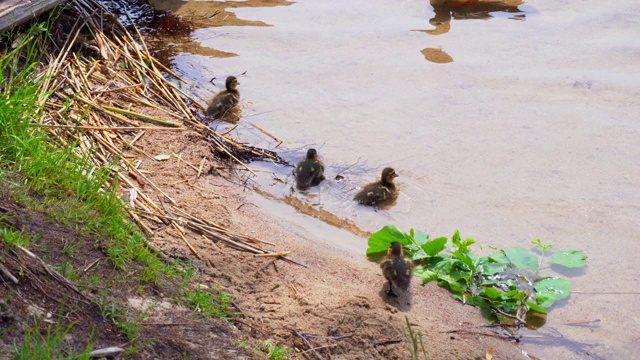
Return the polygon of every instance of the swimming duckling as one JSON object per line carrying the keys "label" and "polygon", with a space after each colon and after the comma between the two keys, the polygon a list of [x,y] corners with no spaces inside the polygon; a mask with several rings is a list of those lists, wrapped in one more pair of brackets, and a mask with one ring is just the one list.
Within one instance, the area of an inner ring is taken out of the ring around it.
{"label": "swimming duckling", "polygon": [[382,172],[380,181],[374,182],[367,185],[354,196],[354,200],[361,204],[372,206],[378,206],[388,204],[392,202],[397,198],[399,190],[397,186],[393,183],[393,179],[398,176],[393,168],[387,167]]}
{"label": "swimming duckling", "polygon": [[299,162],[296,168],[295,174],[297,182],[297,187],[302,190],[306,189],[312,186],[315,186],[325,179],[324,172],[324,165],[318,158],[316,149],[310,148],[307,152],[305,159]]}
{"label": "swimming duckling", "polygon": [[205,111],[205,115],[214,119],[221,119],[231,114],[230,110],[238,104],[240,95],[237,89],[238,82],[235,76],[228,76],[225,82],[226,90],[221,91],[216,94],[208,107]]}
{"label": "swimming duckling", "polygon": [[383,275],[389,281],[389,291],[387,291],[387,295],[397,297],[393,290],[394,285],[402,291],[406,291],[409,287],[412,276],[413,262],[403,255],[403,249],[401,244],[397,242],[391,242],[390,247],[388,250],[386,258],[382,261],[380,265],[383,271]]}

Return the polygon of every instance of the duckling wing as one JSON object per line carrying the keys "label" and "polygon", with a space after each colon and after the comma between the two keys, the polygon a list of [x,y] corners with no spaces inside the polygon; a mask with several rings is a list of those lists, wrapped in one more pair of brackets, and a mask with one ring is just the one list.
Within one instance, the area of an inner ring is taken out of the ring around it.
{"label": "duckling wing", "polygon": [[234,94],[227,91],[223,91],[215,95],[209,107],[205,110],[205,115],[210,116],[215,118],[219,118],[225,115],[225,113],[238,104],[239,98]]}
{"label": "duckling wing", "polygon": [[393,280],[397,275],[393,265],[393,259],[389,258],[385,258],[380,264],[381,269],[382,268],[383,272],[383,276],[388,280],[393,282]]}
{"label": "duckling wing", "polygon": [[313,166],[314,171],[314,176],[311,182],[312,187],[317,185],[324,180],[325,180],[324,171],[324,166],[322,162],[318,160],[315,160]]}
{"label": "duckling wing", "polygon": [[392,194],[390,190],[384,186],[378,183],[374,183],[366,186],[359,192],[354,196],[354,200],[358,201],[360,204],[371,205],[375,205],[381,202],[383,202],[391,198]]}

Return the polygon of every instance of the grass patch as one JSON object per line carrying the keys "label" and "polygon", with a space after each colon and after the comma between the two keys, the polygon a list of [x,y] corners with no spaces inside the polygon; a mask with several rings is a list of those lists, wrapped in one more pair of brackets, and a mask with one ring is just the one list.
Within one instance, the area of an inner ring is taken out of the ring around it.
{"label": "grass patch", "polygon": [[5,242],[12,245],[18,245],[26,248],[31,241],[31,235],[22,231],[17,231],[8,227],[0,227],[0,238]]}
{"label": "grass patch", "polygon": [[40,334],[41,325],[37,325],[29,328],[25,333],[21,346],[19,346],[14,342],[13,346],[15,354],[13,358],[15,360],[50,359],[58,359],[65,360],[77,359],[79,360],[90,359],[89,354],[92,350],[92,345],[90,341],[84,350],[81,354],[72,353],[66,350],[65,342],[65,338],[74,325],[73,323],[64,328],[58,323],[54,326],[48,326],[45,335]]}
{"label": "grass patch", "polygon": [[[16,200],[32,208],[46,212],[53,221],[65,224],[73,224],[79,232],[99,236],[105,251],[117,269],[126,270],[130,262],[134,261],[144,265],[138,275],[143,282],[159,283],[163,275],[189,277],[190,273],[175,265],[167,265],[148,249],[145,237],[135,225],[130,222],[117,193],[117,183],[111,169],[104,167],[98,168],[77,156],[78,150],[74,144],[62,145],[60,139],[51,137],[37,125],[41,120],[44,100],[48,94],[40,92],[40,86],[44,78],[39,72],[44,47],[50,36],[45,23],[33,26],[25,35],[5,34],[0,35],[0,43],[15,45],[6,47],[0,56],[0,149],[0,180],[11,186],[11,192]],[[28,245],[28,240],[18,234],[5,231],[1,234],[5,241]]]}
{"label": "grass patch", "polygon": [[282,360],[289,359],[289,350],[283,346],[279,346],[272,344],[268,339],[261,344],[261,348],[256,350],[259,350],[259,352],[263,352],[267,354],[268,359],[275,360]]}
{"label": "grass patch", "polygon": [[[79,156],[82,152],[76,145],[49,135],[41,125],[44,113],[44,100],[50,95],[40,90],[45,78],[40,64],[45,63],[45,48],[53,43],[48,29],[51,23],[41,23],[33,26],[23,34],[0,33],[0,181],[3,191],[10,193],[13,200],[31,209],[44,213],[51,222],[65,225],[80,234],[92,235],[96,240],[94,247],[103,251],[118,272],[110,274],[108,280],[94,274],[83,280],[81,270],[86,264],[74,264],[72,258],[82,244],[63,242],[63,257],[54,268],[70,281],[89,284],[95,287],[105,283],[111,284],[119,277],[123,282],[140,281],[140,290],[150,284],[159,285],[171,278],[188,279],[194,274],[190,264],[178,263],[168,264],[159,259],[146,245],[146,237],[130,219],[118,195],[117,176],[111,166],[98,167]],[[72,325],[64,329],[47,327],[45,337],[35,328],[26,332],[20,346],[14,343],[15,359],[45,359],[88,358],[83,355],[64,354],[62,350],[66,345],[63,341]],[[127,320],[125,309],[105,298],[105,303],[101,306],[103,318],[111,320],[119,332],[130,340],[139,338],[138,322]],[[25,247],[34,246],[31,234],[0,225],[0,240]],[[226,313],[218,307],[221,317]],[[45,329],[41,323],[39,329]]]}
{"label": "grass patch", "polygon": [[235,301],[227,292],[222,291],[215,295],[202,290],[200,285],[198,285],[195,291],[187,292],[184,297],[184,302],[195,311],[200,313],[206,316],[217,317],[233,323],[236,314],[230,305]]}

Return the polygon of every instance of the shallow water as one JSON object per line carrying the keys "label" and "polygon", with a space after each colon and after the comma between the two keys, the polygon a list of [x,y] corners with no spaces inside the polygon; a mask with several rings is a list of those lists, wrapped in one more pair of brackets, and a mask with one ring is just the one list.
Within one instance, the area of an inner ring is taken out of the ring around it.
{"label": "shallow water", "polygon": [[[240,138],[268,148],[278,144],[250,125],[254,124],[281,140],[280,154],[294,163],[302,158],[308,146],[317,148],[331,177],[341,173],[346,179],[325,181],[319,188],[298,196],[371,232],[391,222],[406,230],[413,226],[434,236],[450,235],[458,228],[463,236],[502,247],[528,246],[536,237],[557,247],[583,249],[589,256],[587,270],[567,274],[576,292],[551,310],[546,327],[527,336],[547,335],[544,339],[524,338],[521,349],[545,359],[631,359],[640,357],[640,319],[634,311],[640,307],[640,294],[610,294],[640,289],[638,254],[640,250],[640,56],[640,9],[633,0],[612,3],[598,1],[529,3],[497,2],[489,10],[451,9],[449,15],[435,14],[442,9],[422,1],[348,1],[327,0],[300,2],[287,6],[254,7],[266,2],[234,2],[226,11],[235,14],[235,22],[196,26],[189,41],[208,51],[175,50],[170,59],[179,73],[195,84],[190,90],[203,101],[218,90],[208,80],[220,87],[228,74],[239,76],[244,118],[233,132]],[[376,179],[384,166],[393,166],[400,176],[397,180],[402,192],[396,207],[378,212],[354,204],[351,199],[358,186]],[[315,219],[286,214],[316,233],[326,231],[328,243],[353,252],[366,249],[366,239],[319,225]],[[290,194],[290,169],[268,164],[255,164],[262,189],[279,197]],[[262,199],[258,205],[280,213],[283,205]],[[572,326],[564,323],[598,319],[592,325]],[[172,9],[183,16],[178,1]],[[217,51],[233,55],[214,58]],[[197,6],[214,6],[205,1]],[[232,128],[220,123],[219,129]]]}

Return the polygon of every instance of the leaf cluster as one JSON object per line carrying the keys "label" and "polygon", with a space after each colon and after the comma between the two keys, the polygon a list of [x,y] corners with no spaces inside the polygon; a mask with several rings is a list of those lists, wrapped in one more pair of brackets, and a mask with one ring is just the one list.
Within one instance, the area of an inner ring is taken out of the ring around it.
{"label": "leaf cluster", "polygon": [[[487,310],[501,322],[508,318],[517,320],[519,324],[524,324],[526,312],[533,311],[546,314],[548,309],[557,301],[570,296],[571,284],[561,277],[540,277],[538,273],[547,252],[551,251],[552,244],[542,244],[539,239],[531,241],[542,255],[541,257],[522,247],[503,249],[487,246],[492,250],[491,254],[482,256],[472,253],[469,247],[477,242],[470,238],[462,239],[457,229],[451,238],[443,237],[431,239],[428,234],[411,229],[409,233],[405,233],[393,225],[388,225],[370,236],[368,243],[367,255],[385,252],[389,247],[391,242],[396,241],[403,245],[407,255],[420,265],[413,272],[423,280],[423,284],[433,281],[453,292],[455,298],[467,304],[475,305]],[[586,266],[587,257],[583,252],[571,249],[556,251],[549,259],[549,263],[571,268]],[[480,246],[482,251],[486,247]]]}

